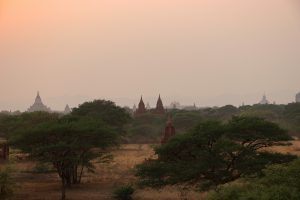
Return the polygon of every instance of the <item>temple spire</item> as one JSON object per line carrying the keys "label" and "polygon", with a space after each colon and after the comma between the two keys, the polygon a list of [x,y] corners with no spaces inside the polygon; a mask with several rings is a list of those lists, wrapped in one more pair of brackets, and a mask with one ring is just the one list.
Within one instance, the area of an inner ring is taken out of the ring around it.
{"label": "temple spire", "polygon": [[51,112],[51,109],[47,107],[47,106],[43,104],[42,99],[41,99],[39,91],[37,91],[37,95],[35,99],[34,104],[31,106],[30,107],[28,110],[28,112],[34,112],[38,111]]}
{"label": "temple spire", "polygon": [[141,97],[140,101],[138,105],[138,107],[135,113],[137,115],[146,113],[146,109],[143,99],[142,94]]}
{"label": "temple spire", "polygon": [[165,110],[162,102],[160,94],[159,95],[156,106],[155,113],[160,114],[165,114]]}

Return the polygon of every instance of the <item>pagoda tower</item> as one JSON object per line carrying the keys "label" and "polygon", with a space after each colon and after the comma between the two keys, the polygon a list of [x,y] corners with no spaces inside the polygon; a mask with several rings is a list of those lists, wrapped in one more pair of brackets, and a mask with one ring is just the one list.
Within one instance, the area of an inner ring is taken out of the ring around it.
{"label": "pagoda tower", "polygon": [[133,113],[135,113],[137,109],[136,105],[135,103],[132,109]]}
{"label": "pagoda tower", "polygon": [[168,120],[167,124],[165,128],[165,130],[163,136],[161,140],[161,144],[163,144],[167,143],[170,139],[171,137],[175,136],[176,133],[175,128],[173,125],[173,123],[171,117],[169,117]]}
{"label": "pagoda tower", "polygon": [[150,104],[148,103],[147,102],[146,109],[148,110],[152,109],[151,108]]}
{"label": "pagoda tower", "polygon": [[262,105],[266,105],[270,103],[267,99],[266,94],[264,94],[261,101],[258,103]]}
{"label": "pagoda tower", "polygon": [[138,107],[135,113],[136,115],[143,114],[147,112],[146,109],[145,104],[144,104],[142,96],[141,95],[140,103],[139,101]]}
{"label": "pagoda tower", "polygon": [[51,109],[49,108],[45,105],[44,105],[40,96],[39,92],[37,92],[37,96],[36,96],[34,104],[31,106],[30,107],[28,110],[28,112],[51,112]]}
{"label": "pagoda tower", "polygon": [[296,96],[296,102],[299,103],[300,103],[300,91]]}
{"label": "pagoda tower", "polygon": [[155,110],[155,113],[160,114],[165,114],[165,110],[160,96],[159,94],[159,98],[158,98]]}
{"label": "pagoda tower", "polygon": [[64,111],[64,114],[70,114],[72,111],[69,106],[68,104],[67,104]]}

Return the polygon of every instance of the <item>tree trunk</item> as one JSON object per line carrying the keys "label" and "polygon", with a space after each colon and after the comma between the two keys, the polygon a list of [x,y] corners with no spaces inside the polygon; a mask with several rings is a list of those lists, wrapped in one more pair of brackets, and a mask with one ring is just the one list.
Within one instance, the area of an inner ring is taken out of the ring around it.
{"label": "tree trunk", "polygon": [[78,166],[76,165],[74,165],[72,174],[73,178],[72,177],[73,181],[72,179],[73,183],[74,184],[78,184],[79,183],[78,180],[78,175],[77,177],[78,171],[77,173]]}
{"label": "tree trunk", "polygon": [[62,180],[61,195],[61,200],[65,200],[66,198],[66,183],[64,182],[66,182],[64,177],[62,177],[61,180]]}
{"label": "tree trunk", "polygon": [[78,183],[81,183],[81,180],[83,173],[84,166],[82,164],[79,176]]}

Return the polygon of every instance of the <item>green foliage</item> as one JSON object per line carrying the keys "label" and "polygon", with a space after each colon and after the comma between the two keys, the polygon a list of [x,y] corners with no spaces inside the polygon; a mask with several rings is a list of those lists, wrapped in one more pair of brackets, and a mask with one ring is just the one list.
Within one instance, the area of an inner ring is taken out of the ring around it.
{"label": "green foliage", "polygon": [[8,138],[12,135],[19,130],[24,130],[22,129],[30,128],[34,126],[38,126],[38,125],[43,123],[57,120],[59,117],[59,115],[54,113],[40,112],[35,112],[31,113],[23,113],[20,115],[7,115],[3,117],[0,118],[0,131],[4,134],[6,138]]}
{"label": "green foliage", "polygon": [[166,121],[166,117],[162,115],[152,114],[153,113],[148,113],[146,114],[140,115],[135,117],[132,121],[132,122],[128,128],[128,135],[130,138],[131,142],[145,142],[143,143],[150,142],[157,142],[161,135]]}
{"label": "green foliage", "polygon": [[172,139],[166,144],[154,149],[159,159],[150,159],[137,166],[136,174],[140,179],[141,185],[155,187],[185,183],[186,184],[198,184],[200,189],[207,190],[211,186],[215,186],[233,181],[243,176],[250,175],[258,175],[265,166],[274,163],[284,163],[295,159],[296,156],[269,153],[259,150],[265,147],[280,144],[279,141],[285,141],[293,139],[280,128],[277,125],[259,118],[243,117],[235,117],[226,124],[224,124],[219,121],[209,121],[201,123],[192,131],[186,134],[178,135]]}
{"label": "green foliage", "polygon": [[100,119],[105,123],[109,125],[110,126],[119,128],[119,130],[122,130],[123,126],[131,120],[130,114],[123,108],[117,106],[114,102],[103,100],[95,100],[91,102],[86,102],[82,104],[77,108],[74,108],[71,114],[75,116],[87,116]]}
{"label": "green foliage", "polygon": [[12,177],[12,172],[11,168],[7,167],[1,167],[0,172],[0,199],[6,200],[4,199],[9,199],[13,196],[16,185],[14,180]]}
{"label": "green foliage", "polygon": [[188,112],[184,111],[178,111],[173,114],[173,121],[176,126],[177,132],[184,132],[188,130],[189,130],[194,127],[202,120],[202,116],[201,113],[193,111]]}
{"label": "green foliage", "polygon": [[210,192],[207,200],[229,200],[233,199],[238,200],[296,200],[300,199],[300,160],[299,159],[287,164],[269,166],[267,169],[263,170],[263,174],[262,178],[251,179],[250,182],[229,185],[221,187],[217,192]]}
{"label": "green foliage", "polygon": [[65,199],[65,186],[70,186],[81,182],[81,178],[85,168],[90,172],[94,172],[94,166],[92,160],[98,159],[98,162],[107,162],[112,158],[107,149],[119,143],[120,133],[123,129],[123,127],[130,119],[129,114],[123,109],[108,101],[98,100],[97,101],[85,103],[78,108],[74,109],[74,111],[71,115],[61,116],[55,114],[43,113],[39,112],[33,113],[25,113],[19,116],[8,117],[0,121],[0,130],[9,134],[9,141],[11,145],[29,154],[31,158],[39,162],[52,164],[62,181],[62,199]]}
{"label": "green foliage", "polygon": [[133,187],[130,185],[126,185],[128,186],[123,186],[118,188],[113,191],[113,198],[119,200],[132,200],[132,196],[135,191]]}
{"label": "green foliage", "polygon": [[37,174],[44,173],[49,173],[54,171],[55,173],[55,170],[49,166],[50,165],[46,163],[42,163],[38,162],[35,166],[32,171],[34,173],[39,173]]}
{"label": "green foliage", "polygon": [[[280,125],[280,126],[288,131],[290,135],[299,136],[300,128],[300,103],[293,103],[286,105],[276,105],[274,104],[264,105],[242,106],[238,108],[231,105],[227,105],[222,107],[217,107],[201,109],[195,111],[177,110],[170,110],[168,114],[172,116],[174,125],[178,134],[184,133],[195,127],[200,122],[204,120],[219,120],[223,122],[229,121],[233,116],[250,117],[259,117]],[[135,117],[128,128],[129,136],[132,141],[145,141],[154,142],[158,141],[166,121],[166,116],[160,116],[149,113],[138,117]]]}
{"label": "green foliage", "polygon": [[10,139],[11,144],[25,152],[30,154],[31,157],[41,162],[52,163],[60,176],[62,178],[69,184],[80,182],[81,174],[83,168],[86,167],[92,171],[93,165],[90,160],[99,157],[106,158],[106,154],[93,151],[92,148],[99,148],[103,150],[113,145],[117,145],[118,134],[100,120],[92,118],[82,117],[65,116],[59,119],[41,124],[37,126],[20,130],[12,137]]}

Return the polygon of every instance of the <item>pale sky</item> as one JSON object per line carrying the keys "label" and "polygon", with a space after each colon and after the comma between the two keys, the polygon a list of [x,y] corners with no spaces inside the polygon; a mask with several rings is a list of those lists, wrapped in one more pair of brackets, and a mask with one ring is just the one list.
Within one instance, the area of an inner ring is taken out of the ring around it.
{"label": "pale sky", "polygon": [[72,107],[86,100],[101,98],[115,100],[117,104],[131,106],[139,100],[141,94],[153,107],[159,92],[167,105],[172,101],[178,101],[182,104],[191,104],[195,103],[199,106],[219,106],[229,104],[239,105],[243,102],[249,105],[259,101],[264,91],[270,100],[279,103],[293,102],[295,94],[300,91],[300,0],[294,0],[0,0],[0,110],[26,110],[33,102],[37,91],[39,90],[44,102],[54,110],[62,110],[67,102]]}

